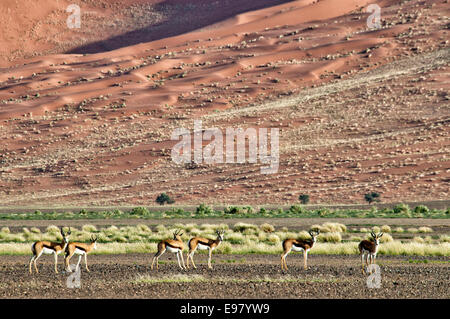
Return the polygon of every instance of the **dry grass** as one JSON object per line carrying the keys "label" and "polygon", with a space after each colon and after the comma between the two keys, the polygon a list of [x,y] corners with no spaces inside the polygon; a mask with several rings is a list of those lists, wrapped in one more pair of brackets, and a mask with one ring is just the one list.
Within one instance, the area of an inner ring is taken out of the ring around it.
{"label": "dry grass", "polygon": [[[152,253],[157,251],[157,242],[164,239],[172,238],[174,229],[182,229],[184,233],[182,238],[185,243],[193,236],[200,236],[215,239],[214,231],[220,228],[224,229],[225,225],[209,224],[203,224],[199,226],[195,224],[178,224],[168,228],[163,225],[156,226],[154,231],[144,224],[139,224],[135,226],[112,226],[100,228],[90,225],[85,225],[79,230],[73,226],[71,240],[88,242],[94,233],[98,238],[98,249],[92,253],[97,254]],[[281,242],[288,238],[300,238],[309,239],[310,236],[306,230],[295,232],[291,231],[287,228],[276,231],[272,225],[268,224],[256,225],[245,223],[236,223],[232,230],[228,229],[225,235],[224,241],[215,252],[222,254],[278,254],[282,252]],[[395,240],[387,231],[380,239],[380,253],[393,254],[441,255],[445,256],[449,255],[448,248],[449,238],[447,234],[434,239],[430,236],[422,237],[417,236],[404,243]],[[317,226],[327,230],[319,234],[317,243],[311,251],[312,254],[356,254],[359,241],[365,237],[357,236],[350,236],[346,234],[347,226],[337,223],[326,223]],[[49,226],[44,233],[32,228],[24,228],[18,233],[11,233],[9,228],[3,227],[0,233],[0,254],[31,254],[31,242],[39,240],[49,240],[54,241],[61,240],[58,226]],[[430,227],[423,227],[418,229],[414,227],[413,232],[430,232]],[[388,229],[386,224],[380,228]],[[371,239],[370,235],[366,234],[366,238]]]}

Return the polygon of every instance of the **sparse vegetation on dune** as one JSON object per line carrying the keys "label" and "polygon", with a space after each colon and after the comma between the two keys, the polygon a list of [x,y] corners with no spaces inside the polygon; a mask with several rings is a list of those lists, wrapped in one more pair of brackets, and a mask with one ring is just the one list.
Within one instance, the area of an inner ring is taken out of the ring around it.
{"label": "sparse vegetation on dune", "polygon": [[46,212],[36,211],[33,213],[6,213],[0,214],[0,220],[67,220],[90,219],[160,219],[183,218],[244,218],[252,218],[256,217],[273,218],[345,218],[438,218],[444,219],[450,218],[450,208],[444,209],[429,209],[422,205],[417,209],[411,210],[408,205],[399,204],[391,208],[385,208],[379,209],[375,207],[368,209],[341,209],[319,208],[309,209],[303,206],[294,205],[286,209],[281,208],[273,209],[267,209],[263,208],[256,210],[250,206],[229,206],[221,210],[217,210],[202,204],[192,211],[181,208],[172,207],[164,211],[158,210],[152,210],[145,207],[137,207],[127,211],[115,210],[99,211],[91,210],[93,211],[82,210],[76,213],[70,211],[62,212]]}

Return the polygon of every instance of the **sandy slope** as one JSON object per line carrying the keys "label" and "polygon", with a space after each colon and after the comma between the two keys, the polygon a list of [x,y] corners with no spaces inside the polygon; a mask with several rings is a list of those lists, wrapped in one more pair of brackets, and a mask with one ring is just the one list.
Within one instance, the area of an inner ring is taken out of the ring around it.
{"label": "sandy slope", "polygon": [[[146,27],[133,31],[129,17],[142,17],[123,3],[128,10],[121,17],[112,2],[86,3],[96,8],[103,18],[94,19],[78,31],[84,38],[67,46],[46,41],[29,41],[18,54],[14,55],[27,28],[13,24],[1,41],[8,44],[3,56],[14,59],[0,70],[0,205],[56,204],[93,205],[146,204],[163,191],[169,192],[179,203],[283,203],[296,201],[299,193],[309,193],[313,202],[362,202],[364,193],[378,190],[386,201],[448,199],[449,155],[448,5],[440,1],[382,1],[382,30],[369,30],[366,25],[368,1],[356,0],[294,1],[250,11],[237,12],[231,0],[224,3],[223,10],[199,1],[170,1],[166,17],[186,9],[192,21],[202,20],[208,11],[209,25],[195,25],[195,30],[183,20],[140,21],[158,34],[151,34],[151,41],[143,35]],[[175,128],[183,127],[193,130],[193,119],[202,119],[204,128],[217,127],[225,131],[226,127],[280,128],[280,167],[277,174],[265,175],[260,173],[260,164],[177,165],[171,161],[171,134]],[[121,30],[94,23],[109,18],[124,22]],[[33,17],[49,15],[55,3],[47,0],[48,4],[33,13]],[[26,58],[28,52],[54,52],[58,54]],[[74,52],[98,52],[94,54],[61,54],[68,49]],[[46,35],[59,32],[48,23]],[[155,7],[145,7],[154,14]]]}

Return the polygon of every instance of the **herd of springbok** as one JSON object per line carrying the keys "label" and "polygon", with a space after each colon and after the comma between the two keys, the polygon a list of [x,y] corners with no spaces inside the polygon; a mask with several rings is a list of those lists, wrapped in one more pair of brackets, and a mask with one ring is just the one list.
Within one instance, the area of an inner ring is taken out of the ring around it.
{"label": "herd of springbok", "polygon": [[[79,257],[75,270],[78,268],[82,258],[84,255],[86,270],[89,271],[87,263],[87,254],[96,248],[97,237],[92,235],[90,244],[77,242],[69,242],[69,238],[71,233],[70,228],[66,233],[61,227],[62,242],[38,241],[34,243],[31,248],[33,255],[29,264],[29,270],[31,274],[33,262],[37,274],[38,270],[36,263],[37,259],[43,254],[54,255],[55,267],[55,272],[58,273],[57,266],[57,259],[59,254],[64,251],[65,257],[64,259],[65,271],[70,272],[72,271],[69,265],[69,261],[73,255],[78,255]],[[209,254],[208,261],[208,268],[212,270],[211,260],[213,250],[219,246],[224,239],[224,230],[215,231],[217,235],[216,239],[211,239],[200,237],[193,237],[188,242],[188,253],[186,263],[184,261],[183,252],[185,245],[181,237],[183,234],[178,230],[173,233],[173,238],[160,241],[157,246],[158,250],[154,256],[151,265],[152,270],[155,262],[157,270],[159,257],[167,251],[176,254],[179,267],[185,270],[189,268],[189,260],[194,268],[196,268],[193,257],[196,250],[208,250]],[[282,270],[287,270],[286,256],[292,251],[303,252],[304,260],[304,269],[307,269],[307,259],[308,253],[312,248],[315,243],[320,232],[319,230],[309,230],[310,239],[297,239],[291,238],[285,239],[282,243],[283,252],[281,256],[281,266]],[[364,265],[374,264],[378,250],[379,242],[383,232],[376,234],[371,231],[372,240],[363,240],[359,243],[358,247],[361,259],[362,271],[365,274]]]}

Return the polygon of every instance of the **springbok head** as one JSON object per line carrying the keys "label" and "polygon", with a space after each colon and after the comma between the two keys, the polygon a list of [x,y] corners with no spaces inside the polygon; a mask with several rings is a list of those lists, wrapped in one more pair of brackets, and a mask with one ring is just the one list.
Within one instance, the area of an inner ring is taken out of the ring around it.
{"label": "springbok head", "polygon": [[67,232],[64,231],[62,226],[60,229],[61,236],[62,234],[63,240],[66,244],[67,243],[69,242],[69,238],[71,233],[70,226]]}
{"label": "springbok head", "polygon": [[224,236],[225,232],[222,228],[221,230],[218,230],[216,231],[217,237],[219,240],[219,241],[223,241],[224,240]]}
{"label": "springbok head", "polygon": [[382,236],[383,236],[383,232],[381,232],[377,234],[375,234],[372,230],[371,235],[374,241],[375,245],[379,245],[379,241]]}
{"label": "springbok head", "polygon": [[309,233],[314,243],[315,242],[316,242],[317,237],[320,233],[320,230],[318,229],[312,229],[314,230],[310,230]]}
{"label": "springbok head", "polygon": [[178,240],[181,241],[181,236],[184,234],[180,231],[182,230],[176,230],[173,234],[173,238],[174,240]]}

